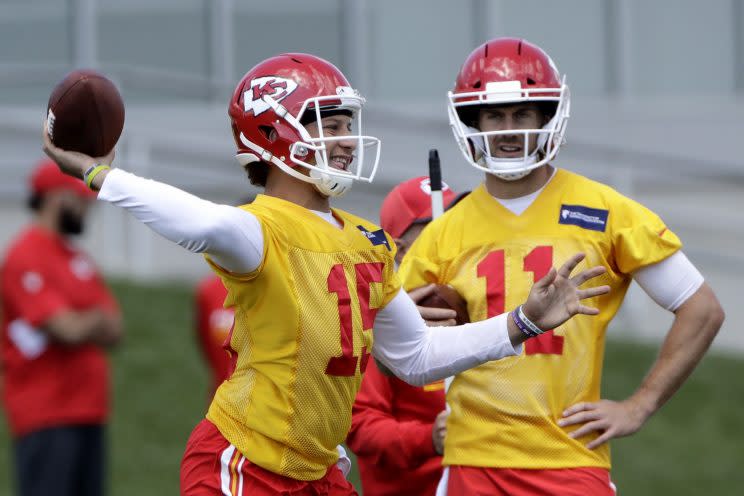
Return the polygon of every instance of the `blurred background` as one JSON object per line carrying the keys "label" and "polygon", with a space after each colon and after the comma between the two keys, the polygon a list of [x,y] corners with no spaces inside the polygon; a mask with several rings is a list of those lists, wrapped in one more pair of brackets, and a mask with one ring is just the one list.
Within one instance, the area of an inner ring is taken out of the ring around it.
{"label": "blurred background", "polygon": [[[461,158],[448,127],[445,98],[464,59],[474,47],[495,36],[519,36],[539,45],[551,55],[572,90],[572,111],[565,145],[555,164],[605,182],[656,211],[685,243],[685,253],[701,270],[722,301],[728,319],[714,345],[716,349],[677,398],[651,422],[656,429],[616,443],[616,480],[624,494],[697,494],[714,481],[722,483],[710,494],[734,494],[741,476],[744,397],[742,387],[744,341],[740,284],[744,277],[744,164],[741,153],[744,121],[744,1],[740,0],[271,0],[0,0],[0,249],[30,219],[25,206],[28,173],[41,156],[39,134],[50,90],[70,69],[90,66],[103,72],[118,85],[126,103],[126,124],[117,149],[117,166],[174,184],[202,197],[233,204],[254,191],[235,161],[226,107],[234,85],[247,70],[266,57],[285,51],[310,52],[334,62],[369,100],[363,116],[366,133],[383,139],[382,161],[373,185],[358,184],[337,206],[375,220],[382,196],[400,181],[426,172],[428,149],[439,149],[445,180],[456,190],[472,189],[483,178]],[[175,494],[178,462],[189,431],[204,412],[206,381],[191,335],[191,285],[209,270],[199,257],[169,244],[113,207],[98,205],[82,244],[94,255],[124,301],[129,339],[115,359],[117,409],[112,428],[112,493],[117,494]],[[616,338],[607,354],[606,391],[628,395],[646,371],[672,318],[634,288],[609,334]],[[9,493],[7,434],[0,430],[0,495]],[[716,461],[703,471],[699,464],[708,458]]]}

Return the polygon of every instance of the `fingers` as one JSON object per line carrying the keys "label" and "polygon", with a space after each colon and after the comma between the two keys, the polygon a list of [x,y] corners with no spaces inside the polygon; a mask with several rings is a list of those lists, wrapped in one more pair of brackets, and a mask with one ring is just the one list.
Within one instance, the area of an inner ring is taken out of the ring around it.
{"label": "fingers", "polygon": [[456,311],[451,309],[444,308],[424,307],[417,307],[422,317],[426,320],[440,320],[455,319],[457,315]]}
{"label": "fingers", "polygon": [[572,439],[575,439],[583,437],[595,431],[604,431],[607,427],[605,422],[598,419],[587,423],[583,425],[579,428],[569,434]]}
{"label": "fingers", "polygon": [[606,420],[597,420],[588,423],[576,430],[570,433],[569,436],[573,439],[577,439],[591,434],[594,432],[601,432],[601,434],[595,439],[586,444],[587,449],[593,450],[615,437],[615,430],[608,425]]}
{"label": "fingers", "polygon": [[540,289],[545,288],[551,285],[555,280],[557,276],[557,272],[555,268],[551,267],[550,271],[542,278],[535,283],[534,287]]}
{"label": "fingers", "polygon": [[590,442],[586,445],[587,449],[592,450],[600,446],[608,441],[614,437],[614,432],[610,429],[608,429],[596,439]]}
{"label": "fingers", "polygon": [[586,444],[587,449],[594,449],[600,446],[616,436],[619,431],[616,425],[615,427],[605,413],[599,410],[599,403],[592,403],[584,402],[575,404],[568,408],[562,413],[563,418],[559,419],[557,424],[562,427],[585,423],[583,425],[569,434],[570,437],[576,439],[589,435],[594,432],[602,432],[597,438]]}
{"label": "fingers", "polygon": [[412,289],[408,293],[409,297],[417,304],[435,292],[435,284],[429,284],[427,285]]}
{"label": "fingers", "polygon": [[576,293],[579,300],[583,300],[584,299],[602,295],[610,292],[610,287],[606,285],[597,287],[579,290],[578,289]]}
{"label": "fingers", "polygon": [[[565,418],[582,411],[595,409],[597,404],[585,402],[581,402],[573,405],[563,411],[562,416]],[[558,425],[562,425],[560,422],[560,420]]]}
{"label": "fingers", "polygon": [[438,320],[428,320],[424,319],[424,321],[428,327],[445,327],[456,326],[458,322],[454,319]]}
{"label": "fingers", "polygon": [[579,305],[574,315],[576,314],[591,315],[597,315],[600,313],[599,309],[593,307],[589,307],[584,305]]}
{"label": "fingers", "polygon": [[[81,152],[60,149],[54,144],[47,132],[47,124],[45,120],[43,125],[42,144],[43,151],[57,164],[64,173],[80,178],[85,171],[92,165],[98,162],[95,159]],[[113,160],[115,151],[113,150],[103,158]]]}
{"label": "fingers", "polygon": [[578,274],[571,279],[573,283],[577,286],[581,286],[585,282],[606,273],[607,269],[603,266],[596,266],[589,269],[583,271]]}
{"label": "fingers", "polygon": [[42,144],[42,148],[44,152],[49,156],[50,152],[54,147],[48,132],[47,122],[45,118],[43,123]]}
{"label": "fingers", "polygon": [[[426,322],[428,326],[434,327],[443,326],[452,326],[456,325],[456,320],[457,314],[455,310],[442,308],[424,307],[417,305],[417,309],[422,317]],[[434,293],[435,289],[434,283],[413,289],[408,293],[412,300],[417,304]]]}
{"label": "fingers", "polygon": [[585,257],[585,253],[577,253],[570,257],[561,267],[558,271],[558,275],[567,279],[569,278],[571,273],[575,268]]}
{"label": "fingers", "polygon": [[422,307],[419,306],[418,309],[420,314],[424,320],[433,322],[444,321],[452,321],[452,324],[436,324],[439,325],[454,325],[457,314],[455,310],[442,308]]}
{"label": "fingers", "polygon": [[599,418],[599,413],[593,404],[589,403],[581,403],[571,407],[563,412],[563,417],[557,421],[557,424],[562,427],[583,423],[591,420],[595,420]]}

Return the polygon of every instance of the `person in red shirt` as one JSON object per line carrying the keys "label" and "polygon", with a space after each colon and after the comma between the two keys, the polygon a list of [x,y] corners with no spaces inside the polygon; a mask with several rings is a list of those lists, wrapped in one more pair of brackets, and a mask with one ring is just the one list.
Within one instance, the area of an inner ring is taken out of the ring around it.
{"label": "person in red shirt", "polygon": [[202,279],[197,286],[195,298],[197,339],[202,353],[210,371],[211,379],[211,385],[209,393],[210,402],[217,388],[224,380],[228,378],[231,370],[230,355],[225,347],[225,341],[233,324],[235,311],[231,308],[224,308],[223,304],[227,294],[227,290],[218,276],[211,274]]}
{"label": "person in red shirt", "polygon": [[[447,413],[445,401],[444,380],[420,387],[410,385],[386,371],[381,371],[379,365],[371,359],[353,408],[351,428],[346,443],[356,455],[365,496],[406,495],[434,495],[442,472],[441,458],[446,430]],[[393,237],[398,248],[395,262],[399,264],[402,258],[426,225],[431,221],[431,191],[428,177],[422,176],[400,183],[383,200],[380,215],[380,226]],[[458,195],[443,183],[443,199],[445,208],[451,207],[467,193]],[[414,292],[410,296],[416,301]]]}
{"label": "person in red shirt", "polygon": [[104,494],[105,441],[104,429],[109,413],[109,369],[104,349],[113,346],[122,336],[122,323],[118,306],[91,259],[68,240],[68,236],[81,233],[90,202],[95,195],[79,180],[63,174],[53,162],[46,160],[39,164],[31,176],[31,195],[29,203],[35,218],[10,244],[0,266],[1,359],[3,372],[2,398],[12,437],[18,493],[22,496],[50,495],[61,496],[91,496]]}

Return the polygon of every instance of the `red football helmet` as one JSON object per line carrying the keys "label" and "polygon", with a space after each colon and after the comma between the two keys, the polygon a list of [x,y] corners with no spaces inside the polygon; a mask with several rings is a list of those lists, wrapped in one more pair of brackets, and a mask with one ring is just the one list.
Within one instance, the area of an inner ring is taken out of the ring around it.
{"label": "red football helmet", "polygon": [[[524,40],[513,38],[498,38],[481,45],[468,56],[457,77],[454,90],[448,93],[448,109],[450,124],[459,147],[468,162],[480,170],[491,173],[507,180],[514,180],[526,176],[530,171],[547,163],[555,157],[564,141],[565,130],[570,109],[570,95],[568,87],[550,57],[540,48]],[[546,125],[539,129],[525,129],[482,132],[474,126],[478,107],[505,104],[515,104],[523,102],[551,102],[543,107],[553,116]],[[516,135],[522,134],[524,139],[524,156],[515,158],[497,158],[492,156],[488,137],[495,135]],[[528,141],[530,135],[537,135],[537,148],[530,153]]]}
{"label": "red football helmet", "polygon": [[[361,110],[365,101],[333,64],[311,54],[287,53],[270,58],[253,67],[237,85],[230,103],[229,110],[239,163],[243,165],[258,161],[274,164],[287,174],[315,185],[321,193],[330,196],[341,196],[349,190],[354,179],[372,182],[379,161],[380,139],[361,134]],[[327,112],[340,111],[351,111],[354,129],[351,135],[337,136],[324,136],[320,121]],[[345,171],[329,166],[326,142],[356,140],[355,159]],[[311,137],[303,124],[309,118],[318,123],[319,137]],[[299,166],[309,169],[311,174],[305,175],[295,169]],[[374,152],[365,154],[366,147],[374,147]]]}

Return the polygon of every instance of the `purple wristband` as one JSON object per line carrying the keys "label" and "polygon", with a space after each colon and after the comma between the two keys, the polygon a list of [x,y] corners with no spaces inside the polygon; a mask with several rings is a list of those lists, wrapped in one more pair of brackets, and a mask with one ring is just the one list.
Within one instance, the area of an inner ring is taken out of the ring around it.
{"label": "purple wristband", "polygon": [[532,338],[540,335],[531,330],[522,320],[519,316],[519,311],[522,305],[520,305],[511,312],[512,318],[515,324],[523,334],[525,334],[528,338]]}

